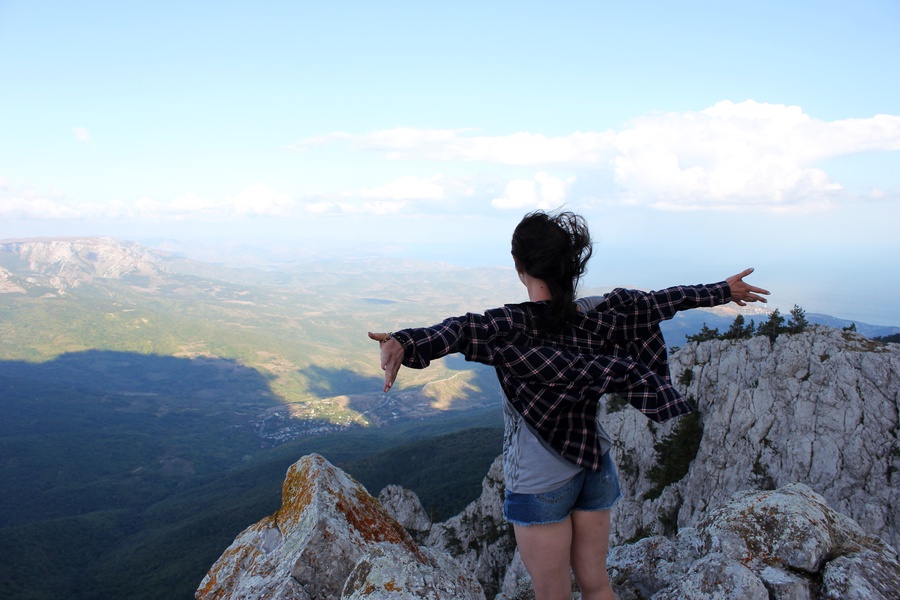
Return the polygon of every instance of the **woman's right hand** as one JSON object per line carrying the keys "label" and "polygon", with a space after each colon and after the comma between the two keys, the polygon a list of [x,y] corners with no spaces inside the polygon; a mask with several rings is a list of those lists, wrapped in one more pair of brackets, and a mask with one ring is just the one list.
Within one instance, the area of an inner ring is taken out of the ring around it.
{"label": "woman's right hand", "polygon": [[381,367],[385,372],[385,383],[383,391],[388,392],[395,381],[404,357],[404,351],[402,345],[389,333],[378,333],[368,332],[368,337],[373,340],[378,341],[380,346],[380,353]]}

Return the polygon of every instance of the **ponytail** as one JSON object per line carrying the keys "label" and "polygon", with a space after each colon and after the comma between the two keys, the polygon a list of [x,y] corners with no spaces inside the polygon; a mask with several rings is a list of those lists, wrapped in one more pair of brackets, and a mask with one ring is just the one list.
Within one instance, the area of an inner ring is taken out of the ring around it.
{"label": "ponytail", "polygon": [[549,214],[539,210],[525,216],[514,231],[512,239],[512,253],[517,269],[545,282],[549,288],[551,299],[543,316],[538,323],[539,329],[549,332],[559,332],[576,313],[574,302],[577,285],[586,268],[587,263],[592,254],[592,244],[586,222],[583,217],[567,211]]}

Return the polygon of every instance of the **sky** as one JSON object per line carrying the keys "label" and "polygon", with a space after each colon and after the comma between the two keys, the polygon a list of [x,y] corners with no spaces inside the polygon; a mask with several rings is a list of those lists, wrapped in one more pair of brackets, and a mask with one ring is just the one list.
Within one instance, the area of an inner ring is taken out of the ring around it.
{"label": "sky", "polygon": [[179,1],[129,2],[0,0],[0,239],[66,236],[110,236],[152,245],[174,240],[206,247],[274,247],[443,261],[450,264],[510,266],[509,235],[522,216],[532,210],[570,209],[586,217],[596,244],[585,285],[659,288],[675,284],[719,281],[749,266],[757,270],[747,281],[772,290],[771,308],[802,308],[871,324],[900,326],[900,76],[900,4],[893,0],[713,2],[358,1],[304,2]]}

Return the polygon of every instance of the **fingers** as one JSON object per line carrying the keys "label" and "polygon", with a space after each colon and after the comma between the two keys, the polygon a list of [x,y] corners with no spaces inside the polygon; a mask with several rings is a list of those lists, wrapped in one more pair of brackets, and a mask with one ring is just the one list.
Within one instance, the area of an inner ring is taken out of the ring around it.
{"label": "fingers", "polygon": [[381,367],[385,372],[385,380],[383,391],[388,392],[395,381],[401,365],[403,354],[401,345],[387,333],[378,333],[368,332],[368,337],[373,340],[379,342],[380,348]]}
{"label": "fingers", "polygon": [[399,370],[399,364],[398,366],[385,370],[385,384],[383,390],[384,392],[388,392],[391,388],[396,379],[397,374]]}
{"label": "fingers", "polygon": [[754,268],[749,268],[726,279],[726,281],[731,289],[732,301],[740,306],[745,306],[749,302],[761,302],[766,303],[768,300],[761,295],[769,295],[769,291],[746,283],[742,279],[753,272]]}
{"label": "fingers", "polygon": [[385,372],[385,379],[384,392],[389,391],[395,381],[401,365],[402,354],[398,355],[393,348],[388,347],[395,344],[389,343],[382,345],[382,367]]}
{"label": "fingers", "polygon": [[732,279],[738,280],[742,279],[747,276],[754,272],[754,268],[748,268],[743,271],[731,277],[734,278]]}

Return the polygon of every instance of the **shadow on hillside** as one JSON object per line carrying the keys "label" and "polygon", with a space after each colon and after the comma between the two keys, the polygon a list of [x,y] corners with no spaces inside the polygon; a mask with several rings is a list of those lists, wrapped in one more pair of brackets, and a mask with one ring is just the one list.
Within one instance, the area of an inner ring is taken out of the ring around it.
{"label": "shadow on hillside", "polygon": [[270,388],[268,379],[253,369],[227,359],[187,358],[96,350],[63,354],[48,362],[0,361],[0,455],[0,486],[4,508],[0,513],[0,527],[36,520],[138,506],[165,496],[182,482],[232,468],[262,449],[258,430],[258,415],[283,404]]}
{"label": "shadow on hillside", "polygon": [[[387,394],[382,391],[384,380],[382,376],[368,376],[346,369],[335,369],[314,365],[303,369],[301,375],[306,379],[308,391],[321,400],[331,400],[341,398],[347,408],[362,416],[369,425],[381,426],[390,423],[399,423],[413,419],[440,417],[450,411],[476,410],[495,405],[499,407],[502,394],[493,369],[479,364],[468,362],[459,354],[443,358],[443,366],[452,373],[457,372],[472,371],[475,376],[458,386],[449,380],[435,388],[425,389],[429,386],[397,387]],[[398,382],[403,382],[405,367],[398,376]],[[377,355],[373,355],[373,360],[377,361]]]}
{"label": "shadow on hillside", "polygon": [[[301,373],[307,381],[307,390],[319,398],[326,398],[344,395],[373,394],[380,393],[384,384],[383,376],[368,376],[346,369],[336,369],[314,365],[302,369]],[[486,367],[467,361],[460,355],[451,355],[443,358],[443,364],[449,371],[469,371],[474,369],[480,376]],[[374,365],[378,362],[378,355],[373,352],[372,359]],[[405,368],[401,368],[398,378],[402,378]],[[489,373],[493,376],[493,369],[488,369]]]}
{"label": "shadow on hillside", "polygon": [[[307,380],[307,388],[309,392],[320,398],[342,395],[376,393],[383,387],[383,378],[379,376],[368,376],[346,369],[335,369],[316,365],[312,365],[303,369],[301,373]],[[445,368],[452,371],[465,371],[482,368],[482,365],[466,361],[461,354],[453,354],[440,359]],[[379,358],[377,347],[373,345],[370,358],[372,366],[377,365]],[[403,367],[399,376],[407,369]]]}
{"label": "shadow on hillside", "polygon": [[[107,587],[122,590],[133,584],[130,573],[148,570],[158,575],[157,587],[184,590],[187,598],[211,563],[241,529],[277,508],[284,469],[297,458],[294,452],[320,452],[357,458],[368,449],[379,449],[386,443],[379,436],[357,437],[358,428],[292,418],[282,398],[272,391],[268,377],[231,359],[189,358],[96,350],[64,354],[48,362],[0,361],[0,554],[7,556],[14,572],[29,574],[16,583],[23,590],[46,592],[41,597],[58,597],[86,590],[106,590],[79,597],[110,597]],[[316,366],[307,373],[316,395],[354,394],[351,408],[361,412],[399,399],[397,394],[381,394],[382,378]],[[312,436],[341,429],[350,435],[329,437],[331,446]],[[287,440],[302,442],[279,453],[271,448]],[[59,567],[51,577],[41,570],[49,562]],[[466,362],[454,359],[453,368],[470,368]]]}
{"label": "shadow on hillside", "polygon": [[383,388],[384,381],[382,377],[362,375],[348,369],[337,369],[315,365],[302,369],[301,374],[307,379],[307,390],[319,398],[327,398],[336,396],[377,393]]}
{"label": "shadow on hillside", "polygon": [[[172,410],[211,417],[220,416],[223,408],[243,409],[278,405],[278,399],[271,391],[268,379],[257,371],[231,360],[204,357],[188,358],[95,350],[67,353],[47,362],[0,361],[0,375],[8,391],[0,401],[8,405],[12,403],[29,412],[35,412],[36,407],[51,408],[70,413],[65,407],[79,406],[81,413],[139,414],[144,413],[158,415]],[[41,416],[53,419],[52,411]]]}

